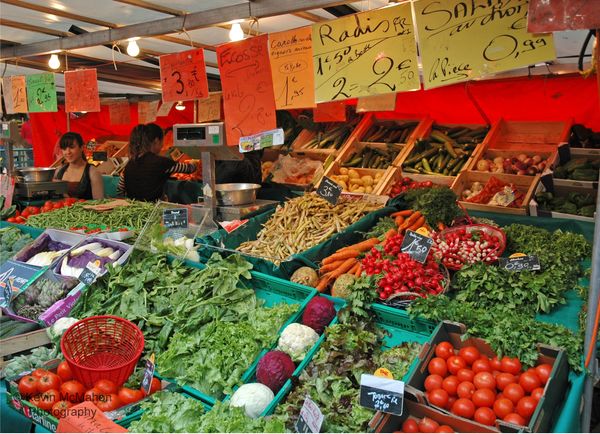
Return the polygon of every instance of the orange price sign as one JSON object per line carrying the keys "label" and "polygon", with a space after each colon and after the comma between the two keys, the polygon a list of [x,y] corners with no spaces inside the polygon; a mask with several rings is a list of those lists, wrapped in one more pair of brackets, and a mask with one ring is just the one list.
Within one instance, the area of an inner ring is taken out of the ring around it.
{"label": "orange price sign", "polygon": [[98,89],[97,74],[96,69],[81,69],[83,70],[67,71],[64,72],[65,89],[65,108],[66,112],[100,112],[100,103]]}
{"label": "orange price sign", "polygon": [[331,102],[321,103],[317,104],[313,112],[313,118],[314,122],[342,122],[346,121],[346,105],[344,102],[335,101]]}
{"label": "orange price sign", "polygon": [[256,37],[221,45],[217,49],[217,55],[223,92],[227,144],[231,146],[238,146],[240,138],[276,128],[275,103],[272,78],[269,60],[268,35],[264,34]]}
{"label": "orange price sign", "polygon": [[131,121],[130,114],[130,108],[129,103],[126,99],[122,101],[116,101],[112,102],[108,105],[109,109],[109,117],[111,125],[129,125]]}
{"label": "orange price sign", "polygon": [[20,113],[26,113],[28,110],[26,88],[26,81],[25,76],[11,76],[3,78],[3,84],[4,100],[7,114]]}
{"label": "orange price sign", "polygon": [[161,56],[159,57],[160,67],[160,74],[162,90],[162,103],[192,100],[206,98],[208,95],[208,85],[204,58],[203,49],[196,49],[183,52]]}

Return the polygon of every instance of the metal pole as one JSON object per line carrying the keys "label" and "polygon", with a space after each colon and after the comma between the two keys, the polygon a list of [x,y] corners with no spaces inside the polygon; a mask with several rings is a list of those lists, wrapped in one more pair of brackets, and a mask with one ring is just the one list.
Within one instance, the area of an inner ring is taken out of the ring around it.
{"label": "metal pole", "polygon": [[212,152],[202,152],[201,155],[202,163],[202,167],[204,207],[211,210],[211,217],[216,221],[216,214],[217,210],[216,206],[215,175],[215,158]]}

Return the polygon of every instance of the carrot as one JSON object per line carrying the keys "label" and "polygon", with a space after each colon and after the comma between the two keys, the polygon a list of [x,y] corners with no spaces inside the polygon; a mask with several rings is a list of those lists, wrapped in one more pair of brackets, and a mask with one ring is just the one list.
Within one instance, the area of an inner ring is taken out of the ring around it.
{"label": "carrot", "polygon": [[438,222],[438,225],[437,226],[440,231],[445,229],[446,227],[446,225],[442,222]]}
{"label": "carrot", "polygon": [[399,231],[404,230],[412,226],[422,215],[420,211],[416,211],[407,219],[405,221],[398,229]]}
{"label": "carrot", "polygon": [[422,216],[410,227],[406,229],[408,229],[414,231],[422,226],[425,222],[425,218],[426,217]]}
{"label": "carrot", "polygon": [[343,250],[335,253],[326,258],[322,260],[322,265],[326,265],[333,262],[341,260],[349,259],[350,258],[355,259],[362,252],[352,249],[348,250]]}
{"label": "carrot", "polygon": [[410,216],[413,212],[413,210],[409,210],[411,209],[407,210],[404,210],[392,213],[392,214],[389,216],[394,218],[399,216],[406,217]]}
{"label": "carrot", "polygon": [[353,257],[345,260],[343,264],[339,267],[330,273],[331,278],[335,279],[336,278],[343,274],[348,272],[358,261],[355,257]]}
{"label": "carrot", "polygon": [[401,216],[397,216],[395,219],[395,223],[398,227],[402,225],[405,220],[405,217]]}
{"label": "carrot", "polygon": [[325,291],[331,279],[331,278],[328,274],[324,276],[323,276],[316,287],[317,290],[321,293]]}
{"label": "carrot", "polygon": [[322,275],[326,273],[334,270],[340,266],[343,262],[343,260],[339,260],[339,261],[332,262],[322,266],[319,270],[319,271]]}
{"label": "carrot", "polygon": [[358,262],[350,269],[348,273],[351,274],[356,274],[357,270],[360,270],[361,266],[360,262]]}
{"label": "carrot", "polygon": [[397,230],[392,228],[386,232],[384,240],[386,240],[396,235],[397,235]]}
{"label": "carrot", "polygon": [[356,244],[345,247],[337,251],[340,252],[344,252],[350,250],[356,250],[360,252],[363,252],[369,250],[380,242],[378,238],[374,237],[376,238],[371,238],[369,239]]}
{"label": "carrot", "polygon": [[360,277],[362,273],[362,266],[359,262],[357,269],[356,267],[355,276],[356,277]]}

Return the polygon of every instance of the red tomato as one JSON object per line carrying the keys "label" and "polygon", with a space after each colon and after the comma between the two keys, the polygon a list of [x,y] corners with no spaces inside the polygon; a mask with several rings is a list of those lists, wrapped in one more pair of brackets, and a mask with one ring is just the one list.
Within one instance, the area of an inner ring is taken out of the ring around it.
{"label": "red tomato", "polygon": [[20,218],[21,217],[27,219],[31,214],[29,210],[25,209],[21,214]]}
{"label": "red tomato", "polygon": [[460,382],[456,376],[452,375],[449,376],[442,380],[442,388],[450,395],[456,395],[458,385]]}
{"label": "red tomato", "polygon": [[109,394],[101,394],[96,405],[101,411],[105,412],[112,411],[119,408],[123,405],[121,401],[116,393]]}
{"label": "red tomato", "polygon": [[31,208],[30,206],[30,214],[32,215],[36,215],[40,213],[40,208],[32,206]]}
{"label": "red tomato", "polygon": [[54,389],[58,390],[62,383],[62,381],[59,376],[53,373],[49,372],[43,376],[38,379],[38,390],[43,393],[48,390]]}
{"label": "red tomato", "polygon": [[405,420],[402,426],[402,431],[406,433],[418,433],[419,431],[418,425],[416,420],[412,418],[410,418]]}
{"label": "red tomato", "polygon": [[94,388],[98,390],[100,393],[105,394],[117,393],[117,387],[112,381],[104,379],[105,380],[101,380],[97,381],[94,385]]}
{"label": "red tomato", "polygon": [[39,368],[38,368],[31,373],[31,375],[37,378],[41,378],[41,377],[46,375],[50,372],[49,371]]}
{"label": "red tomato", "polygon": [[486,360],[482,359],[478,359],[473,363],[472,368],[473,372],[476,374],[482,372],[491,372],[492,370],[490,363]]}
{"label": "red tomato", "polygon": [[102,395],[100,391],[94,388],[92,388],[85,392],[84,397],[84,401],[88,402],[97,403],[99,399],[100,395]]}
{"label": "red tomato", "polygon": [[486,407],[481,407],[476,410],[474,414],[474,420],[479,423],[489,426],[493,426],[495,422],[496,418],[494,411],[490,408]]}
{"label": "red tomato", "polygon": [[439,433],[453,433],[455,432],[450,426],[446,425],[440,425],[436,431],[434,432]]}
{"label": "red tomato", "polygon": [[30,399],[38,393],[38,379],[32,375],[28,375],[21,378],[18,384],[18,389],[20,394],[23,399]]}
{"label": "red tomato", "polygon": [[475,374],[473,382],[474,386],[478,389],[486,388],[491,390],[495,390],[496,386],[496,382],[493,376],[490,372],[480,372]]}
{"label": "red tomato", "polygon": [[533,397],[529,396],[525,396],[519,400],[516,406],[516,412],[521,416],[527,420],[532,416],[535,410],[537,405],[537,401]]}
{"label": "red tomato", "polygon": [[453,405],[451,411],[458,416],[467,418],[472,420],[475,410],[475,406],[471,400],[463,398],[459,398]]}
{"label": "red tomato", "polygon": [[436,356],[441,358],[445,360],[447,360],[449,357],[454,355],[454,347],[449,342],[445,341],[443,341],[436,345],[435,352]]}
{"label": "red tomato", "polygon": [[72,379],[73,377],[71,369],[69,365],[65,360],[58,365],[57,371],[57,375],[61,378],[62,381],[68,381]]}
{"label": "red tomato", "polygon": [[443,389],[435,389],[429,393],[428,399],[430,404],[436,406],[443,408],[446,408],[448,401],[449,396],[448,392]]}
{"label": "red tomato", "polygon": [[500,373],[495,377],[497,388],[502,391],[503,391],[505,387],[509,384],[514,383],[516,382],[516,378],[514,375],[507,373]]}
{"label": "red tomato", "polygon": [[552,366],[549,364],[542,364],[535,367],[535,371],[544,386],[546,384],[551,374],[552,370]]}
{"label": "red tomato", "polygon": [[501,361],[499,360],[497,356],[494,356],[490,361],[490,365],[493,370],[501,371],[502,369]]}
{"label": "red tomato", "polygon": [[54,210],[63,208],[64,206],[63,202],[58,201],[60,202],[56,202],[53,204],[53,208]]}
{"label": "red tomato", "polygon": [[418,423],[419,432],[424,433],[433,433],[439,428],[439,424],[431,418],[425,417]]}
{"label": "red tomato", "polygon": [[424,385],[426,391],[430,391],[435,389],[442,388],[443,380],[443,379],[440,375],[434,374],[427,377],[426,377]]}
{"label": "red tomato", "polygon": [[136,402],[144,398],[143,394],[140,390],[134,389],[125,388],[121,388],[118,393],[118,396],[121,402],[125,405]]}
{"label": "red tomato", "polygon": [[456,396],[449,396],[448,403],[446,409],[449,410],[451,409],[453,405],[456,401],[459,398]]}
{"label": "red tomato", "polygon": [[526,372],[520,375],[519,384],[527,393],[531,393],[535,389],[542,386],[542,383],[533,370],[532,372]]}
{"label": "red tomato", "polygon": [[531,393],[531,397],[535,399],[537,403],[540,399],[541,399],[544,393],[544,389],[541,387],[534,389]]}
{"label": "red tomato", "polygon": [[162,389],[162,385],[160,380],[158,378],[154,377],[151,382],[150,394],[152,394]]}
{"label": "red tomato", "polygon": [[58,419],[60,419],[68,415],[68,409],[72,407],[73,405],[71,402],[62,400],[64,401],[59,401],[54,404],[51,409],[51,414]]}
{"label": "red tomato", "polygon": [[460,383],[457,388],[457,395],[461,398],[468,398],[470,399],[476,389],[472,382],[465,381]]}
{"label": "red tomato", "polygon": [[503,421],[511,423],[522,426],[525,426],[526,422],[524,418],[518,414],[516,413],[511,413],[509,414],[503,418]]}
{"label": "red tomato", "polygon": [[472,400],[476,407],[487,407],[492,408],[495,400],[495,393],[491,389],[487,389],[483,388],[485,389],[480,389],[475,391],[472,396]]}
{"label": "red tomato", "polygon": [[53,202],[50,200],[49,200],[45,202],[43,206],[47,206],[51,207],[53,206]]}
{"label": "red tomato", "polygon": [[518,375],[521,372],[522,366],[520,362],[517,358],[511,358],[504,356],[501,360],[501,369],[503,372],[510,373],[514,375]]}
{"label": "red tomato", "polygon": [[60,395],[57,389],[51,389],[46,391],[37,397],[39,400],[37,406],[41,409],[46,411],[50,411],[56,402],[60,401]]}
{"label": "red tomato", "polygon": [[475,361],[479,359],[480,355],[479,351],[476,347],[472,346],[468,346],[461,348],[459,351],[459,356],[461,356],[465,361],[468,365],[472,365]]}
{"label": "red tomato", "polygon": [[445,360],[441,358],[437,357],[435,357],[429,362],[428,369],[430,374],[436,374],[445,377],[448,371]]}
{"label": "red tomato", "polygon": [[507,415],[513,412],[514,408],[513,402],[506,398],[499,398],[494,402],[493,409],[497,417],[501,419]]}
{"label": "red tomato", "polygon": [[525,395],[523,388],[518,384],[514,383],[507,385],[503,391],[503,395],[510,400],[516,405],[521,398]]}
{"label": "red tomato", "polygon": [[70,380],[63,383],[60,388],[61,395],[61,399],[66,400],[73,403],[78,403],[83,401],[85,396],[85,389],[83,384],[78,381],[74,380]]}
{"label": "red tomato", "polygon": [[467,381],[472,382],[475,374],[472,370],[467,368],[462,368],[464,369],[460,369],[456,375],[459,381],[460,382]]}
{"label": "red tomato", "polygon": [[451,374],[456,375],[460,369],[466,368],[467,365],[465,361],[462,357],[458,356],[452,356],[450,357],[449,357],[447,361],[446,360],[448,370]]}

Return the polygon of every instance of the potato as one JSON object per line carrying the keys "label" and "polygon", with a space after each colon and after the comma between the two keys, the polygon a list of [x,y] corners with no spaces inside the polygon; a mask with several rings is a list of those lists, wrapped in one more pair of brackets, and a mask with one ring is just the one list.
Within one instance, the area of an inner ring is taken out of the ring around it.
{"label": "potato", "polygon": [[339,174],[342,175],[347,175],[349,170],[346,168],[343,167],[339,169]]}
{"label": "potato", "polygon": [[380,178],[381,180],[382,174],[383,173],[379,173],[379,172],[375,174],[374,181],[377,182]]}
{"label": "potato", "polygon": [[347,173],[349,177],[349,178],[353,179],[356,178],[360,178],[360,176],[357,171],[353,170],[355,169],[349,169]]}
{"label": "potato", "polygon": [[339,181],[343,181],[347,182],[349,179],[348,175],[338,175],[337,178]]}
{"label": "potato", "polygon": [[369,175],[366,175],[361,177],[362,182],[365,187],[370,186],[372,186],[374,182],[373,177]]}
{"label": "potato", "polygon": [[346,182],[342,180],[336,182],[345,190],[348,190],[348,186]]}
{"label": "potato", "polygon": [[365,189],[364,187],[360,187],[358,188],[353,192],[358,193],[365,193]]}
{"label": "potato", "polygon": [[366,188],[365,186],[365,193],[369,193],[369,194],[373,192],[373,188],[371,186],[367,186]]}
{"label": "potato", "polygon": [[365,184],[361,178],[350,178],[349,182],[352,184],[356,184],[361,186]]}

